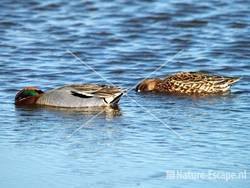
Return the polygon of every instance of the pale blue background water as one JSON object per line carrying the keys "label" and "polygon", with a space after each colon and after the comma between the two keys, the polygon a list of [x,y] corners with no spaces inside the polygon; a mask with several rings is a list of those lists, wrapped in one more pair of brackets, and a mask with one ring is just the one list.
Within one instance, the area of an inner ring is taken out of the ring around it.
{"label": "pale blue background water", "polygon": [[[1,109],[0,120],[0,187],[12,188],[45,187],[76,187],[193,187],[235,187],[248,188],[250,185],[249,174],[246,180],[225,181],[205,180],[171,181],[166,179],[165,172],[171,169],[204,172],[208,170],[237,172],[250,169],[250,130],[249,121],[250,41],[250,1],[235,0],[231,1],[159,0],[132,1],[128,0],[105,1],[99,0],[87,1],[81,0],[70,1],[62,0],[49,1],[27,0],[2,0],[0,4],[0,85]],[[106,112],[101,114],[86,124],[89,119],[95,117],[96,113],[78,113],[48,109],[15,108],[13,101],[16,92],[24,86],[35,85],[45,90],[69,83],[81,82],[106,83],[102,78],[80,63],[66,51],[72,51],[107,79],[124,88],[129,88],[176,54],[179,50],[184,50],[180,55],[152,76],[162,76],[179,71],[203,71],[234,76],[241,76],[242,80],[232,88],[232,92],[229,96],[197,99],[192,98],[137,94],[133,91],[128,93],[129,97],[124,96],[120,102],[120,112],[116,115]],[[180,137],[173,133],[168,127],[175,131]],[[79,131],[69,137],[79,127]],[[150,115],[148,110],[155,115]]]}

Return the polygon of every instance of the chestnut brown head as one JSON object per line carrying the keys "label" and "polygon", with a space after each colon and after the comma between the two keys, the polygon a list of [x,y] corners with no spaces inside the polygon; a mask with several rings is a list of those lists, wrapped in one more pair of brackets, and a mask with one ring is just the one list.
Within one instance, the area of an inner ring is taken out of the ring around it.
{"label": "chestnut brown head", "polygon": [[26,87],[24,88],[17,93],[15,99],[15,104],[18,105],[34,105],[39,97],[44,93],[44,92],[39,89],[35,87]]}
{"label": "chestnut brown head", "polygon": [[156,89],[157,84],[162,80],[158,79],[147,79],[145,80],[144,80],[137,85],[136,87],[136,91],[139,92],[144,92],[157,90]]}

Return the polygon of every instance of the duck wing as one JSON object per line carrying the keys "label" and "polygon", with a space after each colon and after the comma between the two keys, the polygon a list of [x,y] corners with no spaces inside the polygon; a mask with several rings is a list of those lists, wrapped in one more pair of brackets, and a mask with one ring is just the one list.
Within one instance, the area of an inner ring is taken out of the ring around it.
{"label": "duck wing", "polygon": [[104,99],[106,103],[110,104],[111,103],[118,102],[120,98],[123,94],[123,90],[120,88],[112,86],[104,85],[86,84],[77,85],[72,85],[68,86],[73,89],[71,89],[71,94],[74,96],[82,98],[90,98],[94,97],[96,98],[100,98]]}

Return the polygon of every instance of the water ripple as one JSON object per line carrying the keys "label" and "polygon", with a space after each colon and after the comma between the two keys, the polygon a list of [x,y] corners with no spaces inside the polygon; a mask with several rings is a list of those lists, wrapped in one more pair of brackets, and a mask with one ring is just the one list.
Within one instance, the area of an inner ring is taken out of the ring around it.
{"label": "water ripple", "polygon": [[[164,185],[168,187],[201,187],[198,181],[166,181],[165,172],[170,169],[204,171],[211,169],[229,171],[249,170],[249,91],[250,24],[249,15],[249,1],[199,1],[195,0],[183,1],[144,0],[140,1],[123,0],[107,1],[96,0],[90,1],[76,1],[56,0],[52,2],[47,0],[42,1],[34,0],[27,1],[3,0],[0,6],[0,45],[1,49],[0,60],[0,92],[1,104],[0,125],[1,176],[4,181],[0,181],[0,187],[80,187],[84,185],[91,187],[160,187]],[[151,76],[163,77],[170,73],[181,71],[201,71],[241,77],[241,81],[232,87],[232,93],[227,96],[203,98],[178,97],[152,94],[147,95],[135,93],[133,90],[128,93],[129,97],[124,96],[120,102],[119,114],[106,112],[88,122],[98,112],[70,112],[57,109],[37,109],[15,108],[13,99],[19,89],[28,85],[35,85],[45,90],[71,83],[106,83],[107,80],[124,88],[134,87],[137,82],[146,77],[164,63],[167,64]],[[230,187],[235,186],[248,187],[249,179],[241,182],[221,182],[201,181],[206,186]],[[83,62],[76,60],[69,52],[75,53]],[[86,64],[94,68],[102,77],[93,72]],[[174,60],[168,61],[181,50],[183,50]],[[80,130],[68,138],[77,128]],[[41,177],[42,181],[38,182],[35,177]]]}

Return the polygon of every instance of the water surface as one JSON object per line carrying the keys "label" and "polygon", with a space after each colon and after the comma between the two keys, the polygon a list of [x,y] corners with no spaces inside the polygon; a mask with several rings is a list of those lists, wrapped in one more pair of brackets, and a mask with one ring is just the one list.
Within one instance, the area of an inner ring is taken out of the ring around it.
{"label": "water surface", "polygon": [[[63,0],[47,1],[29,0],[25,1],[9,0],[2,0],[0,7],[0,85],[1,110],[0,117],[0,187],[61,187],[188,187],[249,187],[250,183],[249,179],[228,181],[218,180],[168,180],[165,173],[169,170],[180,170],[198,172],[205,172],[209,170],[229,172],[250,171],[250,163],[249,90],[250,29],[250,2],[237,0],[230,1],[160,0],[148,0],[134,1],[126,0],[104,1],[100,0],[86,1],[69,1]],[[165,63],[167,64],[150,76],[161,76],[180,71],[205,71],[224,75],[239,76],[243,78],[234,86],[230,95],[218,97],[200,98],[191,98],[149,94],[138,94],[131,90],[120,102],[120,110],[114,113],[109,111],[101,112],[76,112],[42,108],[16,108],[13,104],[14,96],[19,89],[28,85],[38,86],[44,90],[71,83],[96,83],[113,84],[129,89],[134,87],[137,82]],[[79,57],[83,62],[75,58],[70,52]]]}

